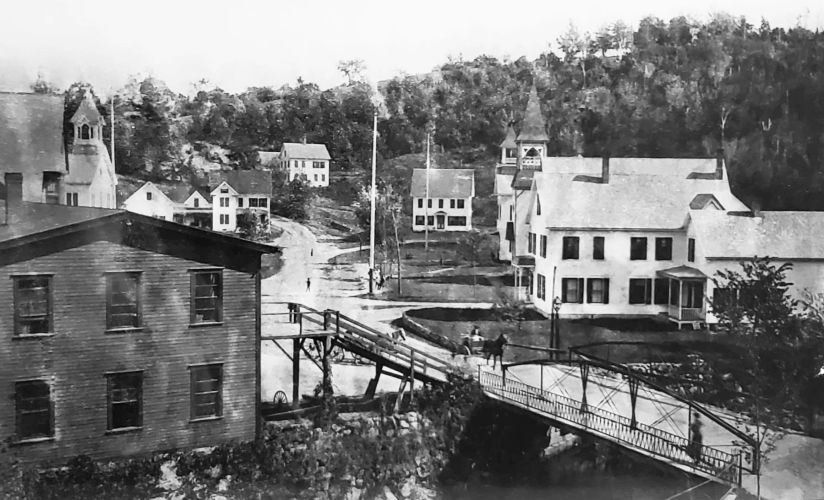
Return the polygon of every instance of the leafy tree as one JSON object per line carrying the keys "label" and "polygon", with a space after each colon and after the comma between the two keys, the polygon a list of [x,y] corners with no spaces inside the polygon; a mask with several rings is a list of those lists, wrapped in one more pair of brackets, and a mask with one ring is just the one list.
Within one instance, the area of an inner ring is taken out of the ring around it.
{"label": "leafy tree", "polygon": [[273,190],[271,206],[271,213],[275,214],[301,222],[307,220],[309,212],[309,206],[314,196],[315,195],[305,179],[297,177],[289,182],[285,173],[280,171],[273,171]]}
{"label": "leafy tree", "polygon": [[31,91],[36,94],[55,94],[59,93],[59,89],[53,84],[45,79],[44,75],[38,71],[37,80],[30,85]]}

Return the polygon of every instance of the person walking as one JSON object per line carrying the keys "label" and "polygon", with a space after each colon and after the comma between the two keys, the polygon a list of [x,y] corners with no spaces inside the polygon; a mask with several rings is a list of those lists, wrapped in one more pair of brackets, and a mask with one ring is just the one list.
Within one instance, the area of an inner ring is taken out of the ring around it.
{"label": "person walking", "polygon": [[309,277],[307,277],[306,282],[306,291],[309,291],[311,286],[311,278]]}
{"label": "person walking", "polygon": [[696,413],[690,426],[690,440],[688,453],[696,464],[700,462],[702,453],[702,445],[703,437],[701,429],[703,424],[700,418],[700,414]]}

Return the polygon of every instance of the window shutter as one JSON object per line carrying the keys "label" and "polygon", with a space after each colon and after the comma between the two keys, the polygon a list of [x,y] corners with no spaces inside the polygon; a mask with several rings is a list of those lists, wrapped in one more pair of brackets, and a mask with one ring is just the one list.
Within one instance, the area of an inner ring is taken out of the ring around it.
{"label": "window shutter", "polygon": [[608,305],[609,301],[609,279],[607,278],[603,280],[603,303]]}
{"label": "window shutter", "polygon": [[645,304],[651,304],[651,296],[652,280],[650,279],[646,279],[645,282]]}
{"label": "window shutter", "polygon": [[588,280],[587,281],[587,303],[591,303],[592,301],[593,281],[594,280],[590,279]]}

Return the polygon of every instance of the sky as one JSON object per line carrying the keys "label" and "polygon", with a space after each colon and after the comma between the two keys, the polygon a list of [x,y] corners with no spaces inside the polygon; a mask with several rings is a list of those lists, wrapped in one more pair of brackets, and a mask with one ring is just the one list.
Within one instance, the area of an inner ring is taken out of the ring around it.
{"label": "sky", "polygon": [[774,27],[800,25],[812,30],[824,28],[824,2],[793,0],[776,1],[750,0],[671,0],[607,1],[577,0],[569,2],[521,0],[517,2],[493,1],[414,0],[406,2],[370,0],[215,1],[145,0],[118,2],[110,0],[41,0],[37,2],[19,1],[2,5],[3,26],[0,30],[0,90],[26,91],[39,73],[62,89],[79,80],[91,82],[99,94],[105,95],[123,86],[131,75],[150,75],[165,81],[175,92],[192,93],[192,83],[204,79],[230,92],[240,92],[251,86],[294,84],[299,76],[326,89],[344,82],[337,66],[340,60],[362,59],[366,65],[366,76],[372,83],[403,73],[426,73],[451,57],[469,59],[485,54],[501,58],[538,57],[573,23],[581,31],[592,31],[620,19],[633,27],[648,14],[666,20],[681,14],[705,21],[715,11],[744,17],[757,27],[763,17]]}

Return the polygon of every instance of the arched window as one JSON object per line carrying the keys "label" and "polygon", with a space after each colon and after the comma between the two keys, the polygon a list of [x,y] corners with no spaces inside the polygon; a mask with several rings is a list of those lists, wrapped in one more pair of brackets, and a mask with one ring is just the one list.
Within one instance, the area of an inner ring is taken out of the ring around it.
{"label": "arched window", "polygon": [[530,148],[527,152],[525,156],[530,157],[538,157],[541,155],[540,154],[536,148]]}
{"label": "arched window", "polygon": [[91,129],[88,124],[83,124],[80,129],[80,138],[84,140],[87,140],[91,138]]}

